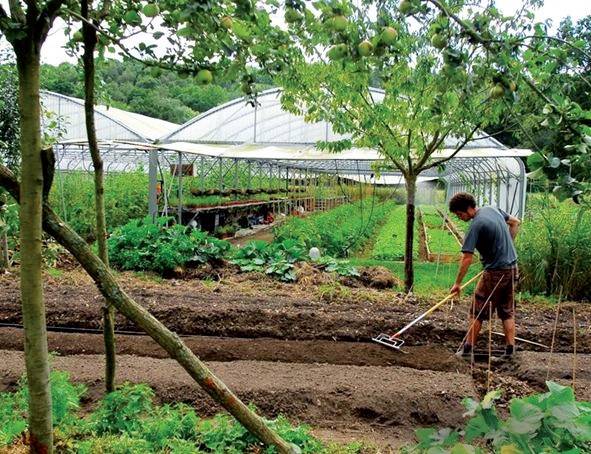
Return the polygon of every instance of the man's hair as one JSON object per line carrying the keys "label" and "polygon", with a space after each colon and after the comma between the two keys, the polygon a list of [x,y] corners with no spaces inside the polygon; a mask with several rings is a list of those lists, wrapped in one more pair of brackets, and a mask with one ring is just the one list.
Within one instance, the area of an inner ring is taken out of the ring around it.
{"label": "man's hair", "polygon": [[465,192],[461,192],[456,194],[450,199],[449,204],[449,210],[454,213],[461,212],[467,212],[468,208],[476,208],[476,202],[474,196]]}

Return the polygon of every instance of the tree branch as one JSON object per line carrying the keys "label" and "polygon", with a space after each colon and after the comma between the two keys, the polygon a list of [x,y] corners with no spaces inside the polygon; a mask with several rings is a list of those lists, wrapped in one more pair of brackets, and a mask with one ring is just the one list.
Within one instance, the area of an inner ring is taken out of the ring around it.
{"label": "tree branch", "polygon": [[26,23],[26,19],[24,11],[20,2],[20,0],[9,0],[9,11],[10,9],[12,19],[24,25]]}
{"label": "tree branch", "polygon": [[471,142],[472,137],[476,131],[480,128],[480,124],[477,124],[473,129],[456,148],[452,154],[448,157],[437,160],[429,164],[422,167],[419,171],[427,170],[431,168],[436,167],[454,158],[465,146],[470,140]]}

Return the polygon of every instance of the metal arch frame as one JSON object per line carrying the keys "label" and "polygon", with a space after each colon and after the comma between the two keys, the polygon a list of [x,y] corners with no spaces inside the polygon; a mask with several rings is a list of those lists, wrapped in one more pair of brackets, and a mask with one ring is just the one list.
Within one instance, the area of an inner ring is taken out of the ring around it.
{"label": "metal arch frame", "polygon": [[[376,161],[367,159],[353,160],[343,160],[333,159],[321,160],[296,158],[292,159],[281,159],[211,156],[164,150],[154,146],[138,144],[114,143],[100,143],[105,164],[105,172],[123,172],[141,169],[149,174],[149,196],[150,214],[154,215],[157,211],[155,196],[157,180],[157,168],[162,160],[169,163],[199,163],[199,176],[201,181],[221,167],[220,181],[223,186],[224,179],[234,171],[234,182],[246,180],[248,186],[254,182],[260,184],[274,184],[274,178],[284,178],[297,173],[318,176],[324,174],[340,174],[353,173],[366,176],[375,173],[370,164]],[[425,172],[422,176],[436,176],[445,183],[447,201],[453,193],[466,187],[466,177],[472,178],[479,192],[486,193],[488,198],[510,208],[515,204],[517,215],[523,216],[526,199],[527,181],[524,162],[519,158],[503,156],[494,158],[455,158],[447,162],[445,172],[437,172],[435,168]],[[86,142],[61,143],[55,146],[56,158],[56,170],[64,172],[79,170],[92,172],[92,163]],[[517,166],[508,166],[502,162],[508,159],[515,159]],[[399,175],[399,172],[381,172],[385,175]]]}
{"label": "metal arch frame", "polygon": [[[159,139],[160,142],[165,142],[178,141],[173,138],[174,135],[183,131],[195,123],[220,111],[244,102],[245,98],[244,97],[235,99],[206,111],[185,123],[175,130]],[[274,88],[268,89],[261,92],[257,95],[257,100],[261,97],[268,97],[272,95],[277,95],[283,92],[281,88],[276,87]],[[371,86],[370,91],[371,94],[385,94],[385,91]]]}
{"label": "metal arch frame", "polygon": [[[131,128],[127,125],[103,112],[97,111],[95,108],[94,114],[102,117],[114,123],[136,136],[140,140],[146,143],[151,143],[152,141],[136,131]],[[59,104],[59,101],[64,100],[81,107],[84,109],[84,103],[70,97],[57,93],[46,90],[41,90],[41,94],[45,94],[49,96],[57,98]],[[58,119],[60,115],[58,111]]]}

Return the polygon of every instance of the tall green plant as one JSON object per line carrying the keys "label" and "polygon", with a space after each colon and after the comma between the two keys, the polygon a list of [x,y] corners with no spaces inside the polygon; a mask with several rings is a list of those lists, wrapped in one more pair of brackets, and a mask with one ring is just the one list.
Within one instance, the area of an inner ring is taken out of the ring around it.
{"label": "tall green plant", "polygon": [[523,289],[532,293],[561,294],[565,297],[575,299],[588,298],[591,293],[591,245],[588,240],[591,236],[591,211],[567,201],[561,203],[551,196],[539,194],[530,197],[528,212],[523,224],[517,243],[521,276]]}

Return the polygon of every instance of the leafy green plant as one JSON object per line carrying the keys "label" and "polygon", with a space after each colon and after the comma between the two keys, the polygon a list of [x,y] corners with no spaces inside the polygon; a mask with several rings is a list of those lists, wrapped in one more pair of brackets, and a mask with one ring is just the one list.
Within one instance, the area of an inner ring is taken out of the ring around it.
{"label": "leafy green plant", "polygon": [[344,257],[362,246],[373,234],[383,221],[385,215],[396,206],[392,200],[385,202],[370,199],[340,206],[327,212],[314,214],[307,218],[291,218],[275,230],[275,237],[279,241],[286,239],[296,239],[303,243],[307,248],[316,247],[323,250],[324,254],[336,257]]}
{"label": "leafy green plant", "polygon": [[530,197],[529,206],[516,242],[521,276],[521,288],[533,294],[538,293],[559,295],[567,298],[578,299],[588,298],[591,293],[591,233],[591,211],[569,201],[559,202],[553,197],[542,194]]}
{"label": "leafy green plant", "polygon": [[124,434],[125,435],[109,435],[98,437],[94,437],[81,441],[76,444],[76,452],[80,454],[93,454],[97,453],[112,454],[144,454],[151,451],[149,442],[143,439]]}
{"label": "leafy green plant", "polygon": [[[12,443],[14,439],[26,430],[29,394],[26,376],[23,376],[19,382],[19,389],[13,393],[0,393],[0,446]],[[51,371],[50,380],[52,400],[52,412],[53,424],[57,428],[76,424],[75,412],[80,408],[80,399],[87,389],[82,385],[73,384],[68,373],[61,371]]]}
{"label": "leafy green plant", "polygon": [[356,267],[348,261],[342,260],[338,260],[332,257],[328,256],[324,256],[313,262],[315,265],[323,269],[328,272],[333,272],[339,275],[344,276],[355,277],[360,275]]}
{"label": "leafy green plant", "polygon": [[[384,224],[379,230],[376,237],[371,254],[371,258],[382,260],[401,260],[404,258],[405,246],[405,217],[406,213],[405,206],[400,205],[392,208],[386,216],[386,220]],[[415,237],[415,242],[414,249],[418,252],[418,231]]]}
{"label": "leafy green plant", "polygon": [[[263,272],[286,282],[292,282],[296,280],[295,267],[296,262],[309,261],[308,250],[304,243],[296,239],[289,238],[269,243],[262,241],[252,241],[234,252],[231,262],[239,266],[242,272]],[[356,268],[345,261],[335,259],[329,256],[324,256],[312,262],[315,266],[328,272],[333,272],[345,276],[355,276],[359,275]]]}
{"label": "leafy green plant", "polygon": [[154,392],[150,387],[144,384],[132,384],[126,383],[119,389],[106,395],[98,408],[91,417],[93,424],[94,431],[99,435],[120,434],[141,432],[144,418],[153,411],[153,402]]}
{"label": "leafy green plant", "polygon": [[239,266],[244,272],[253,271],[264,272],[269,275],[276,277],[285,282],[291,282],[296,280],[296,276],[294,270],[295,263],[307,259],[307,250],[302,243],[294,239],[284,239],[286,240],[269,243],[262,241],[253,241],[248,243],[243,247],[235,251],[233,256],[231,262]]}
{"label": "leafy green plant", "polygon": [[416,430],[416,435],[419,443],[405,451],[423,453],[442,452],[461,453],[484,452],[480,447],[490,448],[495,452],[533,454],[548,452],[578,453],[587,452],[591,449],[591,404],[587,402],[577,402],[572,388],[547,381],[548,392],[517,399],[512,399],[509,405],[509,416],[503,420],[497,413],[494,402],[502,395],[499,390],[489,392],[480,403],[467,397],[463,402],[469,419],[463,431],[428,428]]}
{"label": "leafy green plant", "polygon": [[[94,181],[91,173],[76,171],[74,172],[57,172],[50,196],[50,201],[57,211],[70,226],[85,238],[94,239],[96,235],[94,229],[95,221]],[[126,223],[131,220],[143,217],[148,210],[148,178],[146,173],[141,171],[123,173],[115,172],[106,173],[104,181],[105,191],[105,212],[107,227],[109,231]]]}
{"label": "leafy green plant", "polygon": [[196,437],[196,429],[199,422],[199,419],[192,408],[183,404],[177,404],[175,405],[164,405],[154,409],[150,416],[143,421],[141,429],[142,437],[149,442],[154,451],[164,450],[169,446],[172,441],[182,440],[191,442],[195,451],[194,441]]}
{"label": "leafy green plant", "polygon": [[190,266],[221,260],[230,247],[229,243],[211,236],[204,232],[175,224],[169,226],[170,218],[160,218],[153,222],[151,218],[147,217],[141,220],[134,220],[115,230],[108,241],[110,259],[114,266],[124,270],[167,272],[173,270],[177,267]]}
{"label": "leafy green plant", "polygon": [[27,403],[21,391],[14,393],[0,393],[0,446],[9,445],[22,433],[26,430],[27,426],[26,412],[27,410]]}

